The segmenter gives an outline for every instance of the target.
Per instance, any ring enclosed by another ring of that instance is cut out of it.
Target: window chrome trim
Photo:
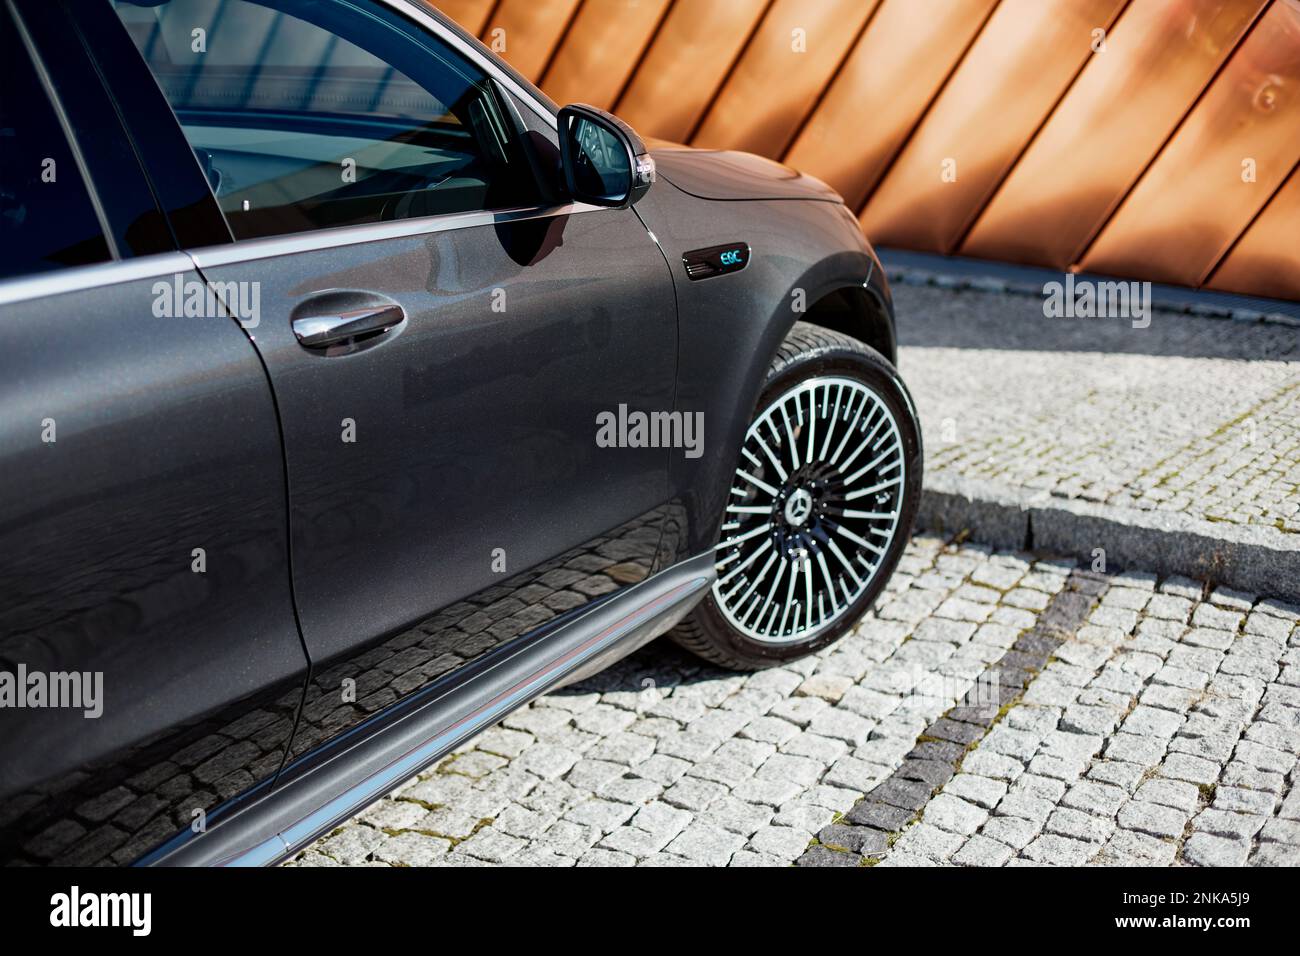
[[[551,207],[532,207],[493,211],[479,210],[357,226],[327,228],[280,236],[241,240],[236,238],[233,244],[223,244],[188,250],[197,268],[214,267],[261,259],[396,238],[402,238],[521,220],[599,211],[605,208],[583,203],[570,203]],[[536,99],[534,95],[498,66],[493,60],[449,29],[414,0],[377,0],[448,45],[513,94],[552,128],[558,128],[557,115]]]
[[[488,57],[484,57],[480,50],[472,46],[444,26],[415,0],[377,0],[382,4],[400,13],[451,46],[521,99],[532,110],[553,128],[557,128],[557,115],[536,100],[532,93],[517,82]]]
[[[191,257],[181,252],[172,251],[123,260],[62,268],[54,271],[0,281],[0,305],[9,305],[24,301],[145,279],[193,272],[195,267]]]
[[[41,298],[139,280],[185,273],[208,266],[217,266],[366,243],[539,218],[608,211],[603,207],[582,203],[571,203],[552,207],[524,208],[499,211],[475,211],[345,227],[339,227],[260,239],[243,240],[186,251],[176,251],[81,266],[70,266],[42,273],[0,280],[0,306]]]
[[[121,260],[121,254],[109,219],[88,168],[82,148],[44,61],[16,5],[11,4],[9,8],[10,18],[24,48],[29,62],[38,75],[38,80],[53,110],[93,210],[110,257],[110,261]]]
[[[532,219],[601,211],[604,208],[579,202],[551,207],[532,207],[493,211],[473,211],[352,226],[335,227],[256,239],[237,240],[232,244],[214,245],[188,251],[198,268],[218,266],[398,238],[403,238]]]
[[[217,266],[290,254],[522,220],[606,210],[590,204],[574,203],[550,207],[523,208],[498,211],[475,211],[348,227],[340,227],[261,239],[243,240],[200,248],[191,252],[168,252],[135,258],[62,268],[45,273],[0,280],[0,305],[144,279],[185,273],[202,266]],[[551,127],[557,128],[557,116],[489,58],[451,31],[414,0],[377,0],[442,40],[506,88]]]

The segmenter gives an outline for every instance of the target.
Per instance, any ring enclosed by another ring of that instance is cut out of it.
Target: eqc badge
[[[737,242],[686,252],[682,257],[688,277],[692,280],[697,280],[743,270],[750,259],[750,249],[746,243]]]

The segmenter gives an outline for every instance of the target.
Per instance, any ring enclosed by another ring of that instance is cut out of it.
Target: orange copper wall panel
[[[1258,294],[1300,300],[1300,271],[1296,262],[1296,248],[1300,241],[1300,168],[1296,168],[1255,221],[1240,238],[1232,250],[1225,256],[1208,283],[1210,287],[1233,292]]]
[[[1070,269],[1085,269],[1240,292],[1300,298],[1300,173],[1300,0],[447,0],[431,0],[490,45],[505,36],[505,58],[561,102],[585,101],[612,108],[644,135],[702,146],[751,150],[819,176],[841,191],[877,244]],[[1255,160],[1256,182],[1241,182],[1241,161]],[[1105,51],[1091,50],[1096,29],[1105,28]],[[956,181],[944,181],[945,159],[955,159]],[[802,30],[806,52],[797,52],[795,30]]]
[[[678,142],[687,141],[769,6],[771,0],[679,0],[667,17],[615,108],[620,116],[644,134]]]
[[[1003,0],[863,210],[861,220],[867,233],[880,243],[952,252],[982,207],[1092,54],[1091,30],[1108,27],[1125,0]]]
[[[875,185],[992,10],[996,0],[924,0],[924,9],[914,0],[884,0],[823,99],[784,159],[791,165],[818,176],[838,189],[855,210]]]
[[[1108,35],[1105,52],[1095,55],[976,223],[961,250],[965,254],[1067,268],[1072,265],[1214,76],[1262,6],[1262,0],[1134,0]]]
[[[500,30],[505,43],[504,51],[497,50],[514,68],[534,82],[543,74],[572,20],[581,0],[501,0],[480,38],[494,49],[495,32]]]
[[[649,42],[669,5],[670,0],[606,0],[601,3],[587,3],[581,7],[543,79],[543,85],[554,100],[561,103],[582,102],[608,109],[612,107]]]
[[[435,6],[469,32],[478,35],[487,24],[488,18],[496,4],[496,0],[437,0],[433,3],[428,0],[420,0],[427,6]]]
[[[692,145],[708,147],[734,147],[779,159],[830,79],[875,5],[873,0],[775,0],[692,139]]]
[[[1300,2],[1283,2],[1271,4],[1167,146],[1160,153],[1081,260],[1084,269],[1198,286],[1288,175],[1300,155],[1300,55]],[[1243,161],[1255,163],[1255,182],[1243,182]]]

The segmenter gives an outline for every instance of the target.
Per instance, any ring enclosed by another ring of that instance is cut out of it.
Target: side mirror
[[[576,201],[617,208],[629,208],[646,193],[655,179],[655,163],[639,136],[626,124],[610,113],[594,107],[576,104],[563,107],[558,116],[558,129],[565,182],[570,196]]]

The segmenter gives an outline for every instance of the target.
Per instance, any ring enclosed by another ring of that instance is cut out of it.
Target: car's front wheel
[[[909,536],[921,493],[922,454],[920,432],[912,401],[893,366],[875,350],[846,335],[802,322],[796,323],[775,356],[744,440],[721,522],[716,554],[717,583],[672,636],[681,645],[715,663],[738,669],[756,669],[802,656],[834,641],[850,629],[875,600],[894,569]]]

